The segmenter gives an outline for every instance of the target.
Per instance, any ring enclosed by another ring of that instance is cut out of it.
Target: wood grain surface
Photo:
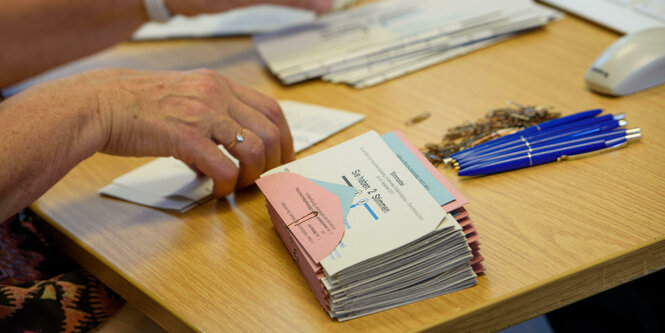
[[[261,193],[253,186],[225,199],[212,201],[185,214],[169,213],[99,196],[97,190],[119,176],[150,160],[97,154],[77,167],[32,206],[50,221],[64,249],[134,305],[169,331],[388,332],[392,331],[437,330],[483,331],[501,329],[663,268],[665,258],[665,85],[622,98],[602,97],[586,90],[583,77],[590,64],[619,35],[569,16],[528,34],[362,91],[315,80],[284,87],[267,70],[247,37],[178,41],[126,43],[68,67],[67,72],[102,66],[118,66],[147,69],[186,69],[206,67],[275,98],[311,103],[367,114],[366,120],[301,153],[300,157],[325,149],[372,129],[382,133],[399,128],[417,147],[440,139],[448,127],[475,120],[510,100],[525,104],[552,105],[564,114],[595,108],[625,113],[630,127],[640,127],[645,138],[627,148],[584,159],[544,165],[491,176],[463,179],[449,169],[439,169],[472,203],[467,207],[482,238],[482,251],[487,269],[475,287],[341,323],[331,320],[321,308],[270,223]],[[424,111],[433,113],[428,120],[411,127],[403,126],[406,119]]]

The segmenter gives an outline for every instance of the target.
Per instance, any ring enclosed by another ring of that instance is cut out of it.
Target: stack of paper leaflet
[[[540,27],[558,16],[558,12],[536,4],[529,0],[511,0],[499,1],[477,0],[464,1],[448,0],[388,0],[374,3],[320,17],[315,22],[291,26],[254,37],[255,46],[273,73],[286,85],[317,77],[336,83],[345,83],[358,88],[368,87],[495,43],[525,31]]]
[[[380,136],[371,131],[339,145],[271,170],[256,181],[266,198],[266,206],[277,231],[322,307],[334,318],[343,321],[473,286],[477,283],[477,273],[484,271],[479,250],[478,235],[464,206],[468,202],[424,157],[399,131]]]

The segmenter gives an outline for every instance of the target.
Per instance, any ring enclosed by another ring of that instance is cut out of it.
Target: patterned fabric
[[[0,225],[0,332],[87,332],[116,311],[125,302],[120,297],[70,260],[59,255],[52,247],[38,229],[38,225],[43,222],[30,212],[26,211]]]

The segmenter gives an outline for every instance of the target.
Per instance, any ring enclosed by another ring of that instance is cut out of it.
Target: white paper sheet
[[[192,17],[176,16],[166,23],[149,22],[145,24],[131,36],[133,40],[145,40],[179,38],[193,38],[251,34],[268,31],[295,24],[310,22],[315,19],[316,14],[312,11],[290,7],[274,5],[258,5],[238,9],[216,14],[205,14]]]
[[[293,7],[268,4],[262,4],[239,8],[216,14],[205,14],[189,17],[178,15],[165,23],[149,22],[140,27],[132,36],[132,40],[148,40],[182,38],[199,38],[220,36],[247,35],[275,30],[293,25],[311,22],[316,19],[316,13],[312,11]],[[357,0],[333,0],[333,11],[342,10],[353,4]]]

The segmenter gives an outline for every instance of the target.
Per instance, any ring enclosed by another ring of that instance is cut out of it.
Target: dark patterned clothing
[[[116,311],[125,302],[120,297],[70,260],[59,255],[51,246],[38,229],[39,223],[43,223],[34,214],[26,211],[7,221],[0,224],[0,332],[87,332]]]

